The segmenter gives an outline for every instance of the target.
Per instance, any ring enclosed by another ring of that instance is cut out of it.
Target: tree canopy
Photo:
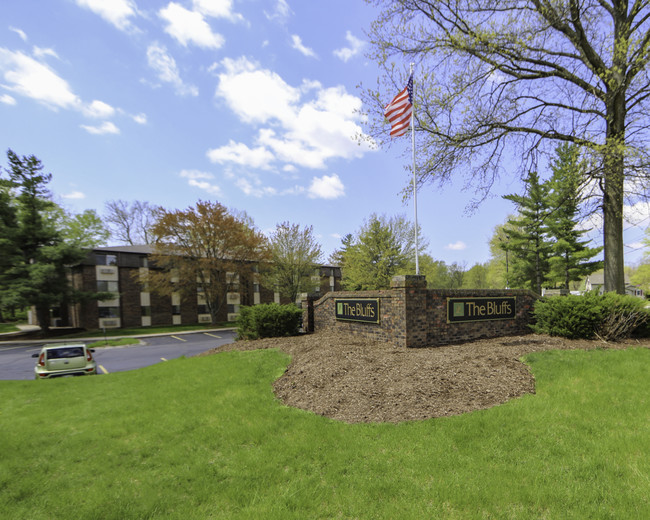
[[[177,292],[192,296],[200,292],[204,297],[212,322],[216,323],[218,311],[226,301],[227,292],[257,270],[259,264],[269,262],[270,256],[266,239],[263,234],[251,226],[250,219],[234,214],[219,202],[198,201],[196,205],[183,210],[159,210],[158,219],[152,228],[155,253],[152,258],[152,265],[161,269],[149,269],[148,283],[151,291],[166,295]]]
[[[264,279],[268,287],[277,287],[281,294],[289,298],[290,302],[295,302],[299,294],[306,292],[311,292],[317,287],[319,282],[313,282],[314,272],[321,260],[322,254],[321,247],[314,237],[312,225],[302,228],[297,224],[292,224],[286,221],[277,225],[275,229],[271,234],[269,240],[269,246],[271,254],[271,262],[268,266],[267,270],[263,270],[265,274]]]
[[[373,51],[369,54],[385,71],[377,89],[366,90],[364,97],[372,114],[368,135],[380,140],[387,138],[388,129],[383,120],[383,109],[387,98],[406,83],[406,63],[416,63],[415,126],[418,135],[417,158],[419,183],[448,181],[465,172],[481,198],[486,196],[499,176],[511,169],[509,164],[519,156],[519,171],[523,176],[536,167],[542,153],[549,153],[561,142],[578,144],[589,154],[590,166],[584,171],[595,199],[594,210],[604,213],[605,287],[608,291],[624,292],[623,207],[626,197],[632,202],[645,195],[648,159],[650,84],[647,65],[650,58],[650,5],[648,1],[624,2],[617,0],[483,0],[366,0],[379,8],[380,14],[369,31]]]
[[[100,293],[84,293],[76,290],[70,285],[67,277],[68,267],[81,261],[87,254],[86,248],[102,242],[103,238],[101,221],[93,211],[72,217],[51,201],[47,186],[53,175],[43,173],[43,164],[33,155],[21,157],[9,149],[7,153],[9,168],[5,170],[9,177],[0,183],[0,243],[2,250],[0,265],[0,307],[8,308],[35,307],[38,323],[44,333],[48,332],[51,308],[60,306],[64,311],[68,302],[100,298],[107,295]],[[89,226],[81,229],[82,224]]]

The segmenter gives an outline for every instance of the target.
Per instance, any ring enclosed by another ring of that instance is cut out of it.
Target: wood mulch
[[[486,339],[464,344],[432,348],[408,349],[348,336],[336,335],[325,332],[286,338],[270,338],[253,341],[238,341],[205,354],[211,354],[231,350],[250,350],[276,348],[293,357],[286,371],[273,385],[275,395],[285,404],[348,423],[371,422],[398,422],[456,415],[497,405],[517,397],[535,392],[535,380],[529,369],[520,359],[527,353],[557,349],[625,348],[632,345],[650,348],[650,340],[631,340],[621,343],[605,343],[601,341],[572,340],[535,334]]]

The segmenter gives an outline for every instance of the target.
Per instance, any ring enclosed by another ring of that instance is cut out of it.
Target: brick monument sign
[[[425,276],[404,275],[393,278],[390,289],[376,291],[330,292],[318,300],[307,300],[302,303],[306,310],[304,318],[305,329],[310,332],[328,330],[364,337],[380,341],[389,341],[401,347],[430,347],[495,337],[530,333],[531,312],[538,295],[528,290],[461,290],[427,289]]]

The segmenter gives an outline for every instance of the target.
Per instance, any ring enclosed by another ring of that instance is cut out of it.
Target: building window
[[[140,267],[144,267],[144,268],[148,267],[148,257],[146,256],[140,256],[139,261],[140,259],[140,264],[139,262]]]
[[[119,307],[98,307],[98,315],[100,319],[105,318],[120,318],[120,311]]]
[[[253,292],[255,293],[259,293],[260,291],[260,284],[258,283],[253,283]]]
[[[117,293],[119,289],[118,288],[118,281],[103,281],[99,280],[101,281],[97,281],[97,292],[106,292]]]
[[[197,313],[200,314],[209,314],[209,310],[207,305],[203,304],[197,306]]]
[[[179,315],[181,314],[181,310],[180,305],[172,305],[172,315]]]
[[[117,265],[117,255],[111,254],[96,254],[96,265],[100,265],[113,266]]]
[[[151,317],[151,307],[149,306],[141,306],[141,316],[146,317]]]

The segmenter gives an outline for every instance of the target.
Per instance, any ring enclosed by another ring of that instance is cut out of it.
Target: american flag
[[[412,73],[405,88],[395,96],[395,97],[385,108],[384,114],[391,124],[390,137],[398,137],[405,134],[411,121],[413,106],[413,77]]]

